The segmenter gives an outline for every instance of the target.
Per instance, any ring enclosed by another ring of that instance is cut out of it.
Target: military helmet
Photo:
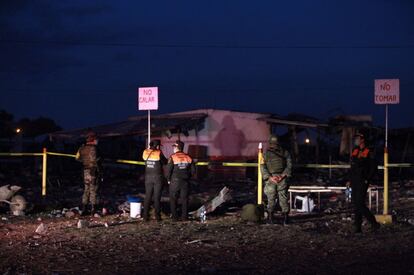
[[[277,145],[279,144],[278,139],[279,138],[275,135],[271,135],[269,138],[269,145]]]
[[[86,135],[86,138],[87,142],[92,142],[96,140],[97,139],[97,135],[94,131],[90,130],[89,130]]]

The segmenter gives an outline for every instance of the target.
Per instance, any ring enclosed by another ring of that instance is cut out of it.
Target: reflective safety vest
[[[356,184],[354,183],[360,182],[371,181],[375,175],[377,168],[376,162],[374,157],[370,149],[366,147],[361,149],[359,146],[353,149],[351,157],[351,168],[350,172],[351,176],[351,184]]]
[[[355,148],[352,153],[352,157],[359,158],[367,158],[369,155],[370,150],[366,147],[362,150],[358,147],[359,148]]]
[[[145,149],[143,153],[142,157],[145,162],[145,166],[146,168],[145,170],[146,176],[159,176],[163,175],[163,173],[162,166],[166,163],[166,159],[163,154],[161,150],[155,149]]]
[[[168,179],[171,180],[171,178],[176,179],[187,179],[191,178],[192,173],[194,173],[194,166],[192,158],[188,155],[183,152],[178,152],[170,156],[168,163]]]

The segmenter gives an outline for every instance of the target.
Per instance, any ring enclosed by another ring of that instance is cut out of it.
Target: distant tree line
[[[44,134],[51,133],[57,131],[62,130],[62,128],[56,124],[54,120],[49,118],[44,117],[34,118],[36,119],[23,118],[17,121],[14,120],[13,114],[9,113],[5,110],[0,110],[0,138],[11,138],[17,134],[18,129],[20,129],[19,133],[24,137],[33,138]]]

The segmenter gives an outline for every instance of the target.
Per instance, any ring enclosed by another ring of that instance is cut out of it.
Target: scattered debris
[[[130,211],[130,203],[127,201],[125,201],[125,202],[121,204],[118,206],[118,210],[122,212],[124,215],[129,213]]]
[[[310,230],[317,229],[317,227],[316,223],[312,222],[307,222],[303,224],[303,228],[306,230]]]
[[[71,211],[67,211],[65,214],[65,217],[68,218],[72,218],[76,216],[75,212]]]
[[[80,228],[78,229],[89,227],[89,222],[85,220],[79,220],[77,224],[77,228]]]
[[[47,226],[43,223],[41,223],[37,228],[35,231],[35,233],[42,235],[46,233],[47,229]]]
[[[21,188],[20,186],[12,185],[14,186],[6,185],[5,185],[0,187],[0,201],[3,200],[10,200]]]
[[[408,190],[406,193],[406,195],[410,196],[414,196],[414,190]]]
[[[224,187],[214,199],[204,204],[196,211],[189,213],[195,217],[200,217],[202,213],[207,214],[215,211],[217,207],[221,205],[225,202],[231,200],[231,191],[228,187]]]
[[[107,208],[103,207],[105,208],[102,208],[102,215],[104,216],[108,215],[109,212]]]
[[[12,185],[13,186],[7,185],[5,185],[0,187],[0,202],[3,202],[9,204],[10,208],[11,211],[14,216],[24,216],[24,210],[26,209],[27,203],[23,196],[19,195],[15,195],[21,188],[20,186]]]

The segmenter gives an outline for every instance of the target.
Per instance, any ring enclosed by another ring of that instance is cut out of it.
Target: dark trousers
[[[371,212],[366,205],[366,200],[368,185],[362,181],[356,180],[352,182],[352,202],[354,207],[355,221],[355,226],[359,228],[361,227],[362,223],[362,218],[365,217],[368,221],[369,223],[374,224],[376,223],[376,220],[374,216]]]
[[[181,215],[182,218],[187,219],[188,217],[188,203],[189,187],[189,183],[187,180],[177,179],[173,179],[170,184],[169,188],[171,213],[173,218],[177,218],[177,201],[178,195],[179,195],[182,206],[182,210]]]
[[[161,209],[161,198],[163,183],[163,178],[161,177],[147,177],[145,180],[145,191],[144,210],[143,217],[145,218],[149,218],[149,211],[152,199],[154,201],[154,205],[156,217],[160,217]]]

